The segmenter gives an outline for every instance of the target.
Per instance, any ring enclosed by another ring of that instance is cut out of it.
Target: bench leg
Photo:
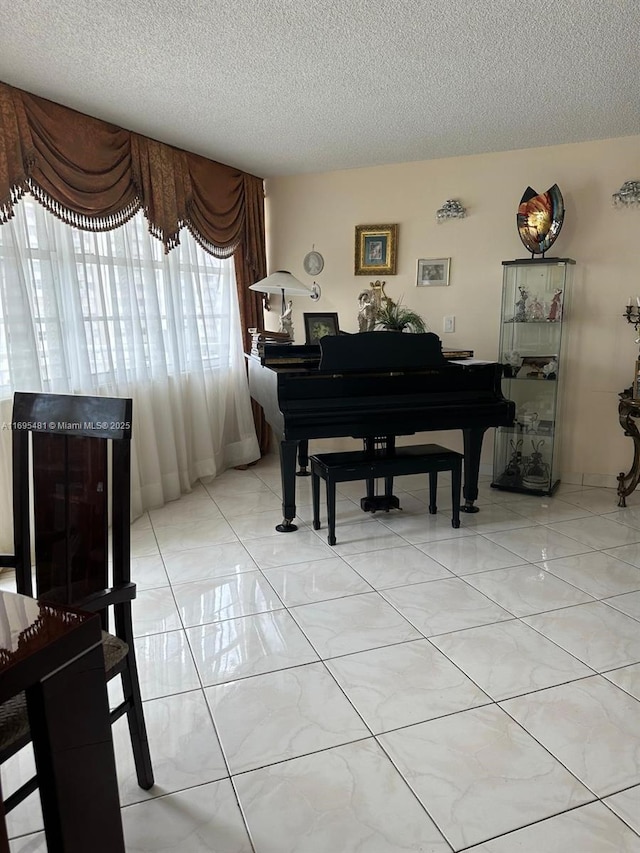
[[[456,529],[460,527],[460,497],[462,473],[462,466],[461,461],[459,458],[451,471],[452,481],[452,504],[453,508],[452,517],[452,527]]]
[[[436,471],[431,471],[429,474],[429,514],[437,514],[437,507],[436,503],[437,497],[437,485],[438,477]]]
[[[336,502],[336,486],[334,481],[330,474],[328,474],[326,482],[327,505],[328,527],[328,544],[332,546],[336,544],[335,530]]]
[[[316,471],[312,469],[312,494],[313,516],[313,527],[315,531],[321,528],[320,520],[319,507],[320,499],[319,501],[320,493],[320,478]]]

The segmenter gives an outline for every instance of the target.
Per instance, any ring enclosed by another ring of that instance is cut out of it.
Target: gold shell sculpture
[[[521,198],[517,216],[517,226],[520,239],[532,255],[545,253],[555,241],[562,227],[564,216],[564,204],[562,195],[558,186],[555,184],[544,193],[538,194],[529,186]]]

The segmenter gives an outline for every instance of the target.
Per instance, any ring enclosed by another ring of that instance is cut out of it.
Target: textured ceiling
[[[266,177],[640,134],[640,0],[401,0],[207,0],[0,0],[0,80],[148,135]]]

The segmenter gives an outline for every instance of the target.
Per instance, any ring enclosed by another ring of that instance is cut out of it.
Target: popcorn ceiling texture
[[[533,147],[640,133],[640,14],[636,0],[543,0],[529,4],[508,0],[385,0],[134,0],[56,0],[0,0],[0,80],[131,129],[266,177]]]

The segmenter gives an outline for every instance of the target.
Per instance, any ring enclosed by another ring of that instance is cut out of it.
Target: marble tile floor
[[[309,480],[298,478],[298,532],[283,536],[273,529],[280,520],[279,463],[271,456],[246,471],[231,470],[166,507],[148,513],[132,525],[133,577],[140,589],[134,612],[140,675],[157,783],[149,793],[137,788],[125,720],[113,727],[127,853],[450,853],[463,850],[475,853],[640,853],[640,493],[621,511],[613,490],[564,485],[552,499],[494,491],[483,476],[477,514],[464,516],[459,531],[450,526],[447,482],[442,484],[440,514],[428,516],[425,477],[403,477],[395,485],[404,511],[364,516],[358,506],[363,484],[344,484],[339,490],[336,548],[327,546],[325,529],[312,531]],[[41,853],[46,850],[36,793],[8,817],[12,853]],[[28,749],[1,768],[5,792],[31,768]],[[0,583],[11,589],[12,578],[4,575]]]

